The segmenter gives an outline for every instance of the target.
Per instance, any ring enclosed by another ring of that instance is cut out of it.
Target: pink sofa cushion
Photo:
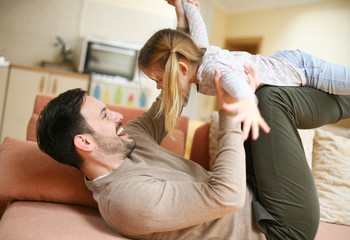
[[[346,225],[334,224],[330,223],[320,222],[319,229],[316,236],[315,240],[342,240],[349,239],[350,233],[350,227]]]
[[[122,240],[127,239],[116,232],[105,223],[101,217],[97,209],[82,206],[41,202],[19,201],[10,204],[3,216],[0,223],[0,239],[30,240],[78,240],[97,240],[101,239],[106,240]]]
[[[97,203],[93,199],[92,194],[87,188],[84,182],[84,176],[79,170],[59,163],[40,151],[36,143],[34,142],[20,140],[8,137],[6,137],[3,142],[0,148],[0,209],[5,208],[8,202],[15,200],[24,200],[45,201],[63,203],[79,204],[87,206],[97,207]]]
[[[192,146],[190,155],[190,159],[195,162],[199,164],[208,171],[210,167],[209,164],[209,139],[208,137],[209,133],[210,123],[206,123],[199,127],[198,127],[194,134]]]
[[[6,137],[0,147],[0,210],[5,208],[8,203],[15,200],[23,200],[46,201],[64,203],[78,204],[93,207],[97,207],[97,203],[93,199],[92,194],[87,188],[84,182],[84,175],[78,170],[69,166],[61,164],[39,150],[36,142],[19,140],[14,138]],[[164,147],[171,150],[175,153],[180,155],[184,154],[183,144],[185,140],[183,132],[175,129],[174,134],[175,140],[170,138],[163,143]]]

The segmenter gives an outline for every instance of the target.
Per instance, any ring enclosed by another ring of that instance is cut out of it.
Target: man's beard
[[[102,152],[108,155],[116,154],[116,153],[128,155],[133,151],[136,146],[136,142],[132,139],[125,139],[117,137],[106,136],[93,131],[92,136],[99,148],[101,152]]]

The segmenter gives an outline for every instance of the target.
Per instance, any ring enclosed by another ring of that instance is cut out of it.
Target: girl
[[[182,13],[187,19],[191,37],[181,31],[166,29],[156,32],[146,43],[140,52],[138,60],[138,69],[157,83],[157,89],[163,89],[163,100],[159,111],[166,111],[166,128],[171,134],[177,118],[181,112],[182,103],[188,94],[190,84],[197,84],[198,92],[209,95],[216,95],[216,92],[213,79],[215,74],[215,69],[219,69],[222,74],[221,83],[224,89],[238,101],[228,109],[236,114],[232,122],[243,122],[243,136],[246,140],[251,127],[252,130],[252,139],[258,139],[260,126],[267,134],[270,129],[261,116],[257,106],[257,101],[254,93],[247,83],[247,71],[252,71],[256,68],[260,74],[260,85],[265,84],[280,86],[310,86],[334,94],[350,94],[350,68],[343,66],[326,62],[299,50],[291,51],[280,51],[266,58],[260,55],[252,55],[246,52],[231,52],[209,45],[205,24],[196,5],[184,0],[167,0],[168,3],[175,6],[179,21]]]

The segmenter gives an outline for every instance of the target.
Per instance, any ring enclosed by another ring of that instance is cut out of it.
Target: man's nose
[[[114,118],[115,122],[117,122],[118,123],[123,121],[123,115],[121,113],[117,112],[113,112],[114,114]]]

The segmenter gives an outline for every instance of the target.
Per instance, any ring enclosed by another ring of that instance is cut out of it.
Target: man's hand
[[[199,12],[200,10],[200,6],[199,1],[195,0],[187,0],[187,2],[188,2],[195,5],[198,9]]]
[[[255,93],[256,88],[260,86],[259,78],[259,74],[257,69],[252,65],[248,64],[243,64],[245,74],[247,75],[249,85]]]
[[[265,120],[261,116],[258,108],[255,99],[251,98],[244,98],[237,102],[234,102],[234,98],[227,93],[222,87],[220,81],[221,75],[220,71],[216,69],[214,78],[215,84],[217,91],[218,102],[220,106],[223,110],[229,111],[234,113],[235,115],[232,120],[233,123],[243,122],[243,137],[245,141],[248,137],[251,128],[252,130],[252,139],[254,140],[258,139],[259,135],[259,126],[267,133],[271,131]],[[258,87],[256,76],[257,71],[255,70],[252,72],[250,72],[251,76],[247,78],[251,80],[250,85],[254,92],[257,85]]]
[[[220,70],[216,69],[215,68],[214,82],[216,89],[217,94],[218,104],[221,109],[223,109],[223,106],[226,105],[232,104],[236,102],[235,98],[227,93],[222,87],[221,82],[221,74]]]
[[[180,3],[181,4],[182,4],[182,0],[164,0],[168,2],[168,4],[172,5],[176,7],[178,7]],[[187,0],[187,2],[194,4],[196,7],[197,5],[198,10],[200,10],[200,5],[198,1],[196,0]]]
[[[167,3],[175,7],[176,14],[178,22],[177,27],[180,28],[188,28],[189,26],[184,10],[182,3],[182,0],[165,0]]]

